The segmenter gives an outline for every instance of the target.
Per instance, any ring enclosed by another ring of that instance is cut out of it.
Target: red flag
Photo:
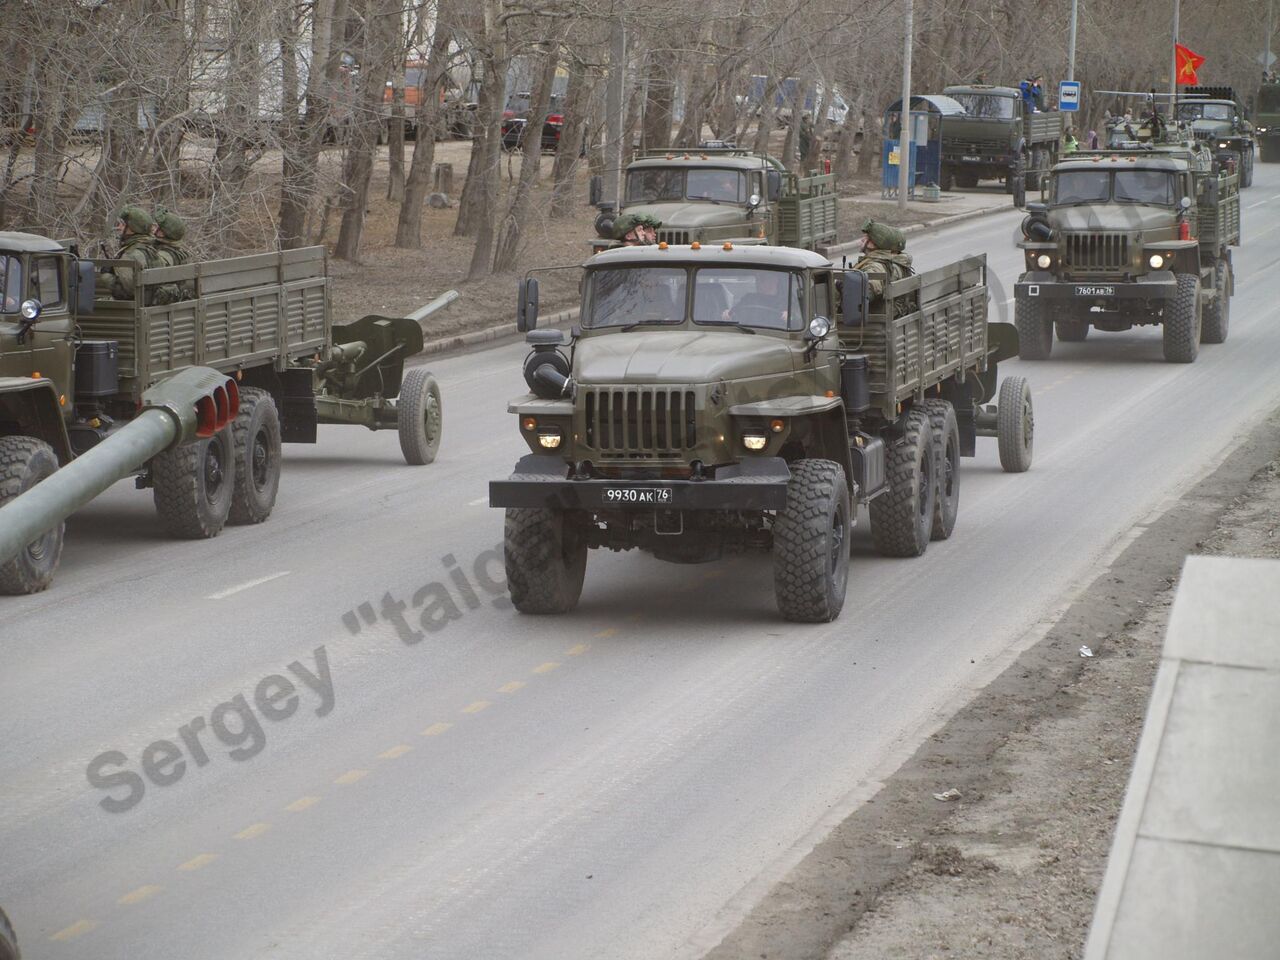
[[[1179,43],[1175,43],[1176,75],[1176,85],[1196,85],[1198,80],[1196,71],[1205,63],[1205,58]]]

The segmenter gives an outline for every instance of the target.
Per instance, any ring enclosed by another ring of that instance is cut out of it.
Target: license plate
[[[977,156],[962,156],[962,161],[967,162],[981,162],[981,158]]]
[[[604,504],[633,505],[641,506],[646,505],[663,505],[672,503],[672,488],[666,487],[607,486],[603,488],[602,497]]]
[[[1077,285],[1075,288],[1075,295],[1089,297],[1107,297],[1114,296],[1115,292],[1115,287],[1111,285]]]

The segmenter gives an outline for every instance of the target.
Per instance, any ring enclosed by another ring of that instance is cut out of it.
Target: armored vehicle
[[[1222,163],[1233,163],[1237,166],[1242,189],[1249,187],[1252,182],[1255,158],[1254,127],[1245,117],[1231,87],[1194,86],[1183,89],[1177,108],[1177,119],[1189,123],[1196,138],[1206,143]]]
[[[402,451],[409,463],[430,463],[440,442],[440,391],[432,375],[419,367],[402,376],[404,360],[422,349],[422,331],[416,320],[370,316],[349,324],[332,323],[323,247],[140,270],[132,260],[82,260],[73,247],[26,233],[0,233],[0,505],[20,497],[58,468],[123,438],[116,435],[147,408],[155,389],[186,371],[204,368],[231,380],[232,388],[209,387],[220,398],[213,419],[227,428],[202,433],[196,442],[164,446],[158,454],[140,454],[131,465],[139,488],[152,488],[159,518],[173,535],[192,538],[214,537],[225,524],[266,521],[274,506],[279,480],[282,442],[315,442],[318,422],[349,423],[399,430]],[[15,559],[0,556],[0,592],[31,592],[49,585],[63,545],[60,520]],[[105,270],[132,273],[134,300],[95,299],[95,277]],[[165,397],[154,405],[190,407],[205,388],[196,383],[189,399]],[[155,289],[179,289],[182,300],[159,306]]]
[[[1240,242],[1239,175],[1216,169],[1208,150],[1194,142],[1179,142],[1172,128],[1162,142],[1132,143],[1131,149],[1082,153],[1055,166],[1048,184],[1048,203],[1028,205],[1031,212],[1024,225],[1026,269],[1015,286],[1015,317],[1022,359],[1043,360],[1051,355],[1055,327],[1059,341],[1075,342],[1085,340],[1090,328],[1118,332],[1142,324],[1162,324],[1164,359],[1173,362],[1194,362],[1200,343],[1223,343],[1228,335],[1230,295],[1234,289],[1230,247]]]
[[[1261,84],[1257,93],[1253,118],[1255,138],[1259,148],[1259,159],[1266,164],[1280,162],[1280,81],[1268,81]]]
[[[968,84],[947,86],[942,92],[965,107],[965,114],[944,116],[941,122],[942,162],[940,187],[948,191],[955,185],[968,188],[976,186],[980,180],[1004,180],[1008,191],[1013,192],[1014,179],[1022,175],[1027,190],[1037,190],[1057,157],[1063,131],[1063,115],[1058,111],[1036,112],[1031,110],[1016,87]]]
[[[518,321],[532,347],[523,369],[531,391],[508,406],[529,449],[509,478],[490,483],[490,505],[505,508],[506,571],[513,603],[523,613],[565,613],[578,604],[589,549],[642,549],[673,563],[702,563],[750,549],[772,550],[776,603],[785,619],[818,622],[835,619],[844,601],[852,524],[859,504],[869,503],[872,538],[884,556],[918,557],[932,540],[950,537],[958,512],[960,457],[974,455],[977,436],[998,436],[1001,463],[1008,471],[1025,471],[1032,461],[1033,421],[1030,392],[1022,378],[1006,378],[995,406],[997,361],[1017,354],[1016,333],[1009,324],[988,324],[986,262],[982,255],[885,284],[882,296],[870,299],[867,274],[843,269],[813,251],[729,244],[624,247],[599,253],[584,264],[581,322],[567,344],[560,330],[537,330],[537,277],[522,285]]]
[[[835,183],[832,174],[815,174],[802,177],[791,173],[775,158],[731,147],[703,147],[691,150],[673,148],[640,153],[626,168],[623,203],[617,215],[647,213],[662,222],[657,239],[673,244],[733,241],[737,245],[753,242],[812,249],[837,242]],[[595,223],[601,238],[592,242],[594,252],[612,246],[613,214],[603,213]]]

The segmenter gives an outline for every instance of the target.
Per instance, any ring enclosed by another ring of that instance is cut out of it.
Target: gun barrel
[[[455,290],[448,290],[427,304],[407,316],[409,320],[420,321],[448,306],[460,298],[460,294]]]

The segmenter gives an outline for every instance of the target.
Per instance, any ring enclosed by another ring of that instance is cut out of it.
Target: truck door
[[[33,254],[30,259],[30,272],[28,286],[28,297],[39,301],[42,307],[41,316],[28,335],[31,351],[32,371],[38,371],[54,381],[60,396],[68,396],[68,403],[63,409],[64,415],[70,415],[73,390],[73,329],[68,294],[67,260],[63,255],[52,254]]]

